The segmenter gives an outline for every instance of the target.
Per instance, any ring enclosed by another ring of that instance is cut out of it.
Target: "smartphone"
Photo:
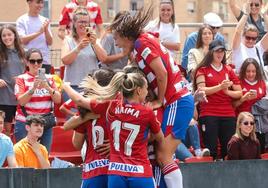
[[[88,34],[86,34],[88,38],[90,38],[91,32],[92,31],[91,27],[86,27],[85,30],[86,28],[86,33]]]
[[[257,93],[257,91],[253,89],[250,89],[249,91],[254,94],[256,95]]]
[[[43,68],[39,68],[38,71],[38,78],[42,80],[46,80],[45,73],[45,69]]]

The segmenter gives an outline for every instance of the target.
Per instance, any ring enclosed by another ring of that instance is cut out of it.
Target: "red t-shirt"
[[[90,24],[93,29],[97,28],[96,27],[96,24],[101,24],[103,23],[101,14],[101,10],[98,4],[90,0],[88,0],[86,7],[88,9],[90,16]],[[65,5],[61,13],[59,24],[60,25],[66,25],[68,29],[69,28],[71,24],[73,16],[73,11],[77,8],[78,4],[77,4],[76,0],[73,0],[73,1]]]
[[[200,105],[200,117],[206,116],[210,116],[231,117],[235,117],[235,113],[234,109],[232,105],[232,98],[224,93],[222,90],[219,91],[213,94],[207,96],[208,102],[201,102]],[[239,79],[238,78],[230,67],[226,65],[223,65],[221,70],[217,71],[211,65],[206,67],[201,67],[197,72],[196,77],[202,75],[205,77],[205,81],[206,87],[211,87],[215,86],[219,84],[228,77],[231,82],[232,80],[234,85],[239,85],[240,83]]]
[[[244,111],[251,112],[251,109],[252,105],[262,98],[266,95],[266,86],[264,81],[262,80],[258,81],[254,83],[250,83],[250,82],[244,79],[245,80],[241,80],[241,84],[243,95],[251,90],[255,90],[257,93],[257,98],[252,100],[248,100],[244,102],[239,106],[237,108],[237,114]]]
[[[109,159],[99,155],[95,150],[96,147],[103,144],[104,140],[108,139],[108,135],[105,116],[102,116],[98,119],[94,119],[96,120],[89,121],[81,125],[77,128],[74,130],[76,131],[83,134],[87,135],[86,139],[87,143],[87,147],[86,152],[85,161],[83,165],[82,176],[83,179],[86,179],[98,176],[107,174],[109,163]]]
[[[157,42],[156,38],[152,35],[147,33],[142,33],[139,37],[135,42],[134,48],[134,53],[136,61],[139,67],[145,74],[149,83],[150,88],[154,91],[157,96],[158,94],[158,88],[156,76],[153,70],[151,69],[150,64],[154,59],[160,57],[162,63],[166,69],[168,77],[164,103],[168,105],[175,101],[179,99],[183,96],[189,93],[188,89],[185,86],[185,82],[183,81],[183,77],[178,66],[176,64],[166,48],[162,45]]]
[[[111,147],[110,154],[110,162],[109,167],[108,174],[112,174],[124,176],[141,177],[152,177],[152,171],[150,163],[148,159],[147,153],[147,149],[148,135],[149,130],[153,133],[158,133],[160,130],[160,122],[156,118],[152,109],[148,107],[144,106],[140,104],[130,104],[126,102],[124,103],[120,100],[106,101],[108,102],[98,103],[93,100],[90,104],[91,110],[96,113],[107,117],[107,121],[109,129],[109,135]]]

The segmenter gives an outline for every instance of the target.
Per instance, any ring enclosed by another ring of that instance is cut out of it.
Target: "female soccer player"
[[[132,16],[128,14],[123,15],[116,20],[111,25],[115,40],[118,46],[125,49],[125,51],[134,51],[135,59],[139,67],[144,73],[148,80],[150,89],[153,90],[157,97],[158,98],[151,103],[154,109],[164,107],[164,113],[162,125],[162,129],[165,135],[165,140],[167,144],[164,149],[165,155],[160,159],[163,173],[165,174],[165,180],[169,188],[176,187],[182,187],[182,176],[177,164],[174,162],[172,157],[177,147],[181,142],[181,140],[185,138],[186,130],[193,115],[194,109],[194,104],[192,96],[186,87],[181,72],[166,48],[158,42],[156,38],[148,33],[144,33],[143,29],[150,19],[152,9],[150,8],[146,11],[139,11],[136,15]]]

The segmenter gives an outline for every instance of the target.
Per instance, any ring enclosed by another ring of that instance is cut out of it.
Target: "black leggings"
[[[231,137],[235,134],[236,124],[236,118],[234,117],[225,117],[209,116],[199,117],[199,121],[201,128],[201,132],[202,134],[205,147],[209,149],[212,157],[215,159],[218,157],[217,153],[218,139],[221,145],[221,158],[224,159],[224,158],[227,154],[227,145]]]

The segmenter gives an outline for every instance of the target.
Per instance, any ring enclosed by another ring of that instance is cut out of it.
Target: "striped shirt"
[[[34,92],[30,100],[26,105],[25,103],[25,109],[28,115],[29,114],[44,114],[49,113],[54,106],[53,103],[51,96],[49,92],[49,91],[44,88],[37,88]],[[17,99],[26,92],[30,90],[33,86],[34,84],[35,76],[31,74],[28,72],[24,73],[26,74],[19,75],[16,79],[15,90],[15,94]],[[20,105],[18,105],[15,119],[24,122],[26,121],[25,117],[23,113]],[[52,75],[46,75],[48,82],[53,89],[57,89],[54,81]]]
[[[90,26],[94,29],[96,28],[96,24],[101,24],[103,23],[101,15],[101,11],[99,5],[96,3],[90,0],[88,0],[86,7],[90,15]],[[73,1],[67,4],[63,9],[61,13],[60,22],[59,20],[59,25],[65,25],[69,28],[71,24],[73,15],[73,11],[77,8],[78,5],[76,1],[74,0]]]

